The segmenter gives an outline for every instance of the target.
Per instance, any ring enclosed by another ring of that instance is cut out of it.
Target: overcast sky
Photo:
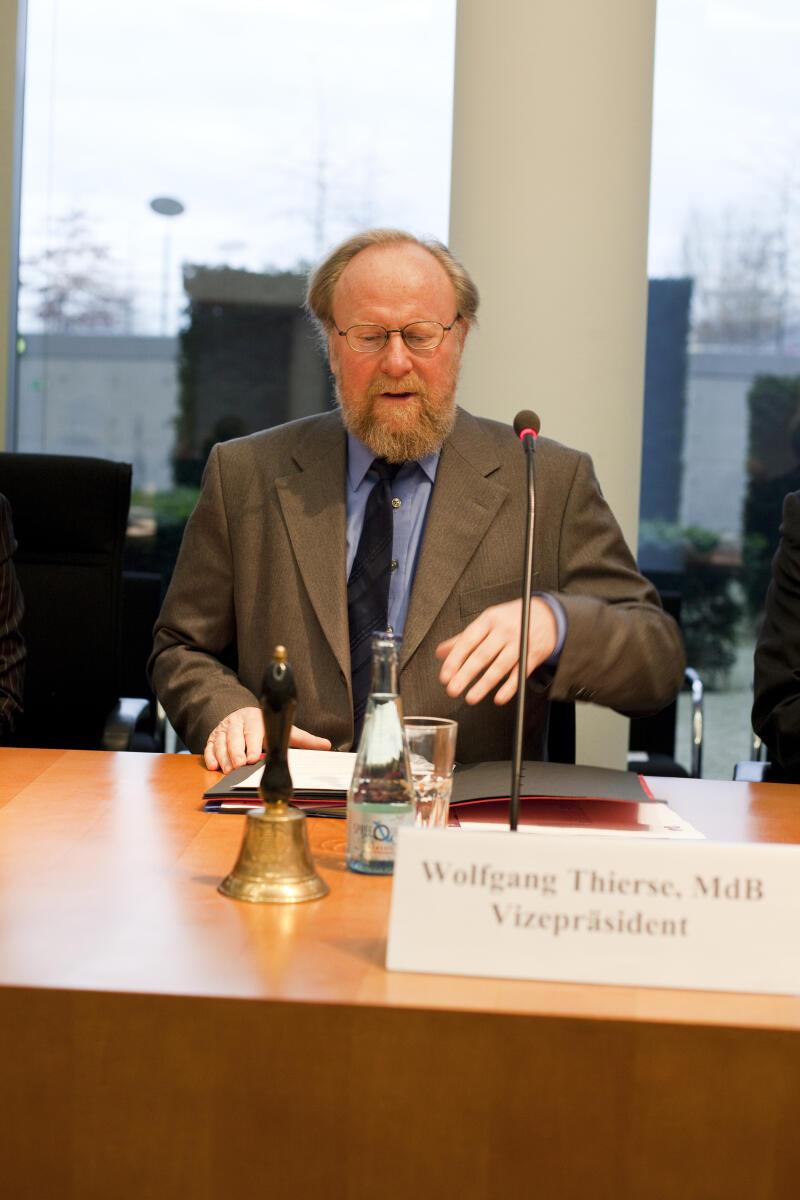
[[[291,0],[139,0],[130,4],[88,0],[30,0],[23,179],[23,255],[34,253],[60,216],[78,207],[90,215],[99,239],[112,246],[132,286],[153,295],[160,289],[163,235],[169,221],[172,263],[184,261],[284,270],[314,258],[356,226],[399,223],[446,239],[447,235],[452,112],[454,0],[404,0],[402,5],[363,0]],[[150,199],[166,195],[181,200],[186,213],[170,221],[148,210]]]
[[[681,272],[680,241],[692,210],[714,217],[729,209],[753,212],[766,222],[773,214],[779,190],[788,172],[794,172],[796,210],[800,200],[800,0],[658,0],[657,19],[650,233],[650,275]]]
[[[316,256],[341,236],[363,224],[399,224],[446,239],[448,220],[455,0],[338,0],[136,0],[136,4],[101,0],[29,0],[23,191],[23,258],[37,254],[64,214],[77,209],[87,212],[98,241],[112,247],[118,280],[138,295],[139,332],[158,332],[165,232],[170,234],[172,327],[182,302],[178,272],[180,261],[285,269]],[[800,163],[800,0],[658,0],[650,250],[650,274],[680,273],[680,242],[691,211],[718,214],[728,207],[770,215],[781,180]],[[149,200],[165,195],[179,198],[187,211],[171,220],[150,212]]]

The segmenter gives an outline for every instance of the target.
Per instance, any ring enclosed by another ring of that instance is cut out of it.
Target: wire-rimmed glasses
[[[452,322],[446,326],[431,320],[411,322],[402,328],[388,329],[376,324],[362,324],[351,326],[347,330],[342,330],[335,326],[337,333],[346,339],[348,346],[357,353],[375,353],[384,349],[392,333],[398,333],[409,351],[416,353],[433,351],[440,346],[446,333],[451,330],[461,315],[457,313]]]

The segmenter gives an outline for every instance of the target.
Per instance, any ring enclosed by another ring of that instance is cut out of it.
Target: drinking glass
[[[457,733],[457,721],[445,718],[418,716],[409,716],[404,719],[404,727],[408,745],[415,795],[415,825],[419,827],[443,827],[447,825],[451,792]]]

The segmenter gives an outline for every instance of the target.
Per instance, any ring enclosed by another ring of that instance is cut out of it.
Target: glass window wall
[[[650,281],[640,540],[640,565],[666,590],[679,593],[689,658],[707,682],[705,776],[730,779],[735,761],[751,757],[752,650],[778,538],[783,494],[800,487],[800,77],[800,13],[792,0],[660,0],[657,17],[649,271]],[[688,763],[689,717],[682,704],[678,724],[680,761]]]
[[[186,516],[193,506],[205,458],[212,443],[326,408],[331,401],[327,369],[301,309],[306,267],[347,234],[368,225],[395,225],[446,239],[448,223],[455,0],[414,0],[400,7],[352,0],[332,5],[313,0],[180,0],[109,4],[96,0],[33,0],[29,3],[23,159],[15,449],[97,455],[132,461],[135,470],[128,566],[168,576]]]

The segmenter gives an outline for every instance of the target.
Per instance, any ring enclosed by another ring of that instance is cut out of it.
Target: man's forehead
[[[415,243],[399,243],[386,246],[371,246],[360,252],[345,267],[336,285],[334,301],[349,304],[407,302],[418,296],[421,301],[435,302],[438,298],[449,305],[455,296],[453,286],[445,269],[427,249]]]

